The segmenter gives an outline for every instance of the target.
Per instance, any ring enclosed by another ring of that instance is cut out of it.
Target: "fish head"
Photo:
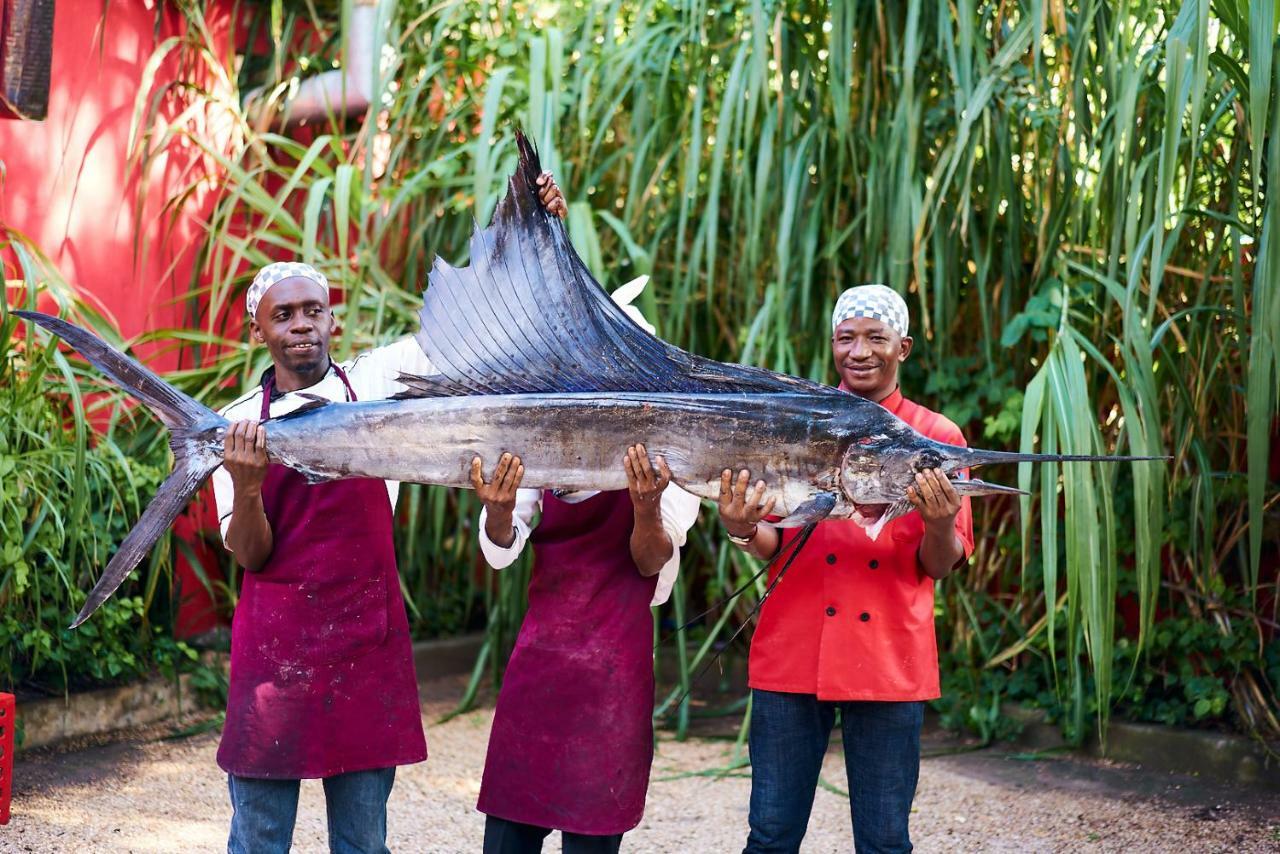
[[[939,468],[949,475],[960,465],[933,442],[902,441],[903,437],[884,437],[863,438],[850,444],[843,457],[840,468],[840,487],[846,498],[855,505],[891,505],[906,498],[908,488],[914,484],[917,473],[931,468]]]

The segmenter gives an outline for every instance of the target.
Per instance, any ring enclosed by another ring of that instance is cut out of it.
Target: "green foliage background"
[[[959,421],[975,444],[1068,451],[1172,454],[1170,465],[1028,467],[1005,475],[1033,493],[1019,503],[978,502],[979,549],[967,569],[941,586],[939,609],[952,719],[994,733],[1001,698],[1040,699],[1076,734],[1147,697],[1150,673],[1192,668],[1155,693],[1183,705],[1176,721],[1226,721],[1268,734],[1280,730],[1264,644],[1276,627],[1274,485],[1267,472],[1280,378],[1280,300],[1275,293],[1280,172],[1274,82],[1277,11],[1273,2],[1045,0],[873,3],[856,0],[681,0],[398,3],[388,9],[393,50],[377,81],[382,97],[363,117],[286,134],[256,129],[235,95],[264,84],[270,101],[286,98],[292,75],[333,65],[351,3],[278,0],[245,6],[251,32],[265,35],[275,52],[229,57],[215,50],[199,9],[187,3],[188,35],[162,44],[151,64],[180,53],[192,80],[172,86],[143,85],[134,118],[135,158],[141,169],[188,133],[181,122],[156,122],[158,110],[178,104],[231,115],[236,128],[229,146],[190,136],[216,159],[224,193],[209,224],[190,298],[193,369],[178,379],[210,402],[254,378],[267,356],[226,338],[227,320],[256,265],[293,255],[317,264],[344,289],[342,350],[360,349],[407,331],[433,255],[464,263],[473,220],[486,221],[514,164],[513,127],[526,127],[569,197],[572,240],[606,288],[649,274],[641,306],[664,338],[696,352],[832,381],[827,312],[841,288],[881,280],[908,294],[918,341],[904,380],[908,393]],[[441,598],[466,606],[451,629],[481,620],[489,636],[477,673],[495,674],[522,615],[524,572],[476,575],[471,495],[409,486],[399,538],[406,595],[422,633],[440,630]],[[690,543],[678,592],[662,617],[679,623],[730,588],[750,567],[723,540],[709,510]],[[660,706],[683,732],[692,707],[673,703],[693,670],[751,603],[740,603],[668,650],[680,682]],[[1157,612],[1231,652],[1192,656],[1152,628]]]

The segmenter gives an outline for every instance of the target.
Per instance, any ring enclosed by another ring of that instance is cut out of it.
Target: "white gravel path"
[[[918,851],[1179,851],[1280,851],[1280,803],[1258,793],[1183,792],[1179,782],[1092,763],[1064,762],[1013,763],[1002,754],[983,753],[925,759],[911,827]],[[12,823],[0,829],[0,852],[212,852],[224,850],[229,813],[224,777],[215,765],[216,732],[178,740],[163,740],[153,730],[122,741],[68,752],[19,755]],[[429,685],[424,710],[430,755],[428,762],[399,770],[390,805],[390,848],[397,852],[479,852],[484,819],[474,808],[493,710],[485,708],[437,725],[438,718],[452,706],[458,682]],[[645,820],[623,843],[626,852],[738,852],[745,838],[749,783],[744,770],[718,779],[678,774],[727,766],[733,745],[725,740],[693,739],[680,744],[664,733],[660,736]],[[852,851],[847,800],[830,790],[818,790],[804,852]],[[311,780],[303,786],[294,851],[325,852],[323,790]],[[824,767],[823,779],[844,789],[844,768],[836,744]],[[554,835],[545,847],[548,852],[560,850]]]

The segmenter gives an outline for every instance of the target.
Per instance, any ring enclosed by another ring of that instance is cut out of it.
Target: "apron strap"
[[[262,384],[262,400],[260,410],[259,423],[265,423],[270,420],[270,405],[271,397],[275,389],[275,373],[274,368],[265,372]],[[331,361],[330,366],[342,382],[345,388],[348,402],[354,402],[358,399],[346,373],[337,363]]]

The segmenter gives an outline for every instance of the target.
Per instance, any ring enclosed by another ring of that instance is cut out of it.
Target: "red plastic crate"
[[[9,821],[12,786],[12,773],[14,761],[14,733],[16,713],[15,697],[11,694],[0,693],[0,825],[5,825]]]

